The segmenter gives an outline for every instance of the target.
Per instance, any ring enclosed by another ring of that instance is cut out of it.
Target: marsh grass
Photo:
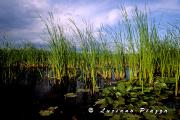
[[[25,44],[20,46],[16,46],[13,42],[9,43],[9,41],[3,41],[2,45],[0,49],[0,65],[1,67],[0,72],[1,70],[0,75],[1,83],[4,84],[9,84],[18,82],[18,79],[24,79],[25,81],[25,78],[20,78],[20,74],[26,74],[22,72],[24,71],[28,71],[32,69],[41,67],[42,68],[43,66],[46,67],[48,66],[46,61],[48,54],[48,52],[43,51],[45,50],[33,48],[31,45],[31,48],[29,43],[29,45]]]
[[[100,76],[105,82],[110,83],[113,78],[117,81],[125,78],[126,68],[129,69],[131,83],[138,80],[138,83],[141,87],[142,92],[144,92],[144,84],[152,86],[157,76],[161,76],[163,78],[176,78],[175,85],[176,83],[175,91],[175,95],[177,95],[179,90],[180,66],[180,27],[178,26],[171,26],[166,31],[167,33],[162,37],[160,37],[159,29],[156,23],[149,20],[147,12],[144,13],[136,8],[132,18],[128,17],[126,10],[122,8],[123,21],[117,26],[118,30],[113,31],[111,28],[103,27],[101,29],[98,33],[98,38],[93,32],[93,25],[86,23],[83,29],[70,19],[69,21],[72,26],[68,29],[73,33],[68,36],[65,30],[65,26],[59,24],[54,22],[55,20],[51,13],[48,19],[44,21],[48,34],[49,50],[38,50],[33,47],[33,45],[28,45],[25,47],[20,48],[15,48],[9,43],[4,42],[3,47],[1,47],[1,66],[7,67],[7,72],[2,73],[5,79],[8,75],[11,80],[13,75],[10,66],[18,63],[28,68],[38,66],[48,67],[48,69],[52,70],[54,78],[54,82],[58,82],[60,84],[65,81],[70,80],[76,80],[77,74],[82,74],[80,75],[85,84],[84,88],[91,88],[91,92],[94,93],[97,86],[98,76]],[[109,41],[114,42],[113,51],[110,45]]]

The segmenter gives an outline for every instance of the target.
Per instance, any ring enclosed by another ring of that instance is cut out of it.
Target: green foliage
[[[49,116],[55,113],[53,112],[59,107],[56,106],[54,107],[50,107],[46,109],[40,110],[39,113],[41,116]]]
[[[135,7],[133,16],[129,17],[125,8],[122,7],[122,11],[123,21],[113,28],[109,27],[102,27],[98,32],[94,33],[93,25],[91,25],[85,22],[85,27],[77,25],[74,20],[69,20],[70,24],[70,28],[59,23],[55,19],[51,13],[49,18],[44,21],[48,34],[49,52],[35,49],[34,46],[28,43],[25,47],[16,49],[12,43],[4,42],[1,46],[1,66],[6,66],[8,67],[17,63],[17,61],[24,64],[27,66],[35,66],[38,64],[48,65],[52,71],[56,80],[60,83],[65,76],[69,80],[76,79],[77,74],[81,74],[81,79],[85,84],[84,89],[89,88],[92,93],[94,93],[97,86],[98,77],[108,83],[114,77],[115,80],[121,80],[125,78],[126,74],[126,68],[128,68],[131,82],[138,80],[137,87],[131,88],[131,86],[119,86],[118,88],[122,97],[128,91],[132,89],[140,91],[143,93],[150,93],[152,90],[146,87],[149,86],[155,85],[156,96],[159,94],[159,86],[167,87],[161,81],[168,81],[174,84],[174,92],[177,97],[179,90],[180,68],[180,27],[176,25],[169,26],[169,28],[165,30],[165,33],[162,37],[159,33],[160,28],[154,20],[150,20],[147,11],[140,11]],[[5,76],[11,76],[12,72],[8,72],[6,73],[1,73]],[[158,76],[160,81],[159,80],[158,84],[154,84],[155,80]],[[112,47],[110,44],[113,42]],[[126,91],[122,90],[126,89]]]
[[[34,47],[32,47],[25,45],[20,46],[22,47],[13,47],[9,48],[3,47],[5,48],[0,48],[0,65],[1,67],[0,78],[2,81],[3,82],[9,83],[10,81],[15,82],[19,75],[24,70],[28,71],[34,69],[34,68],[38,68],[47,67],[48,65],[47,58],[48,60],[49,52],[42,49],[38,49]],[[14,81],[12,81],[13,79]]]
[[[144,86],[144,93],[141,92],[141,87],[138,86],[128,81],[121,81],[116,85],[117,86],[104,88],[102,92],[102,98],[97,101],[96,100],[96,105],[100,105],[100,108],[105,108],[111,111],[107,113],[106,111],[104,112],[105,116],[111,116],[111,120],[122,119],[139,119],[141,118],[149,120],[153,119],[166,118],[164,119],[170,118],[174,118],[173,116],[175,112],[174,109],[169,108],[164,105],[160,102],[164,99],[168,99],[169,94],[163,94],[170,90],[168,89],[166,83],[156,82],[155,82],[153,86]],[[112,110],[133,110],[133,112],[132,113],[128,112],[120,113],[112,113],[111,109]],[[145,112],[140,113],[139,109],[141,108],[147,108],[153,110],[154,110],[153,113],[147,112],[143,111]],[[155,109],[156,110],[168,110],[168,113],[160,114],[159,113],[155,114]]]

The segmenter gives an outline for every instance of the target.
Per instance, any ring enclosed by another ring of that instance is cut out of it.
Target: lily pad
[[[153,87],[147,87],[149,88],[145,88],[143,92],[147,93],[152,91],[153,89]]]
[[[90,92],[90,89],[77,89],[77,92]]]
[[[138,100],[138,98],[131,98],[131,102],[134,102]]]
[[[53,111],[49,110],[42,110],[38,113],[42,116],[49,116],[54,113]]]
[[[112,112],[106,113],[108,112],[104,113],[104,115],[108,117],[113,116],[113,113]]]
[[[68,97],[72,97],[70,98],[75,97],[77,96],[76,93],[68,93],[63,96]]]
[[[54,110],[58,108],[58,106],[52,107],[52,106],[46,109],[40,110],[39,114],[42,116],[49,116],[54,113]]]
[[[137,97],[137,93],[133,92],[130,93],[131,97]]]

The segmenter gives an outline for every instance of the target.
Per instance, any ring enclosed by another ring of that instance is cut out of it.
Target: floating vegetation
[[[54,107],[50,107],[46,109],[42,110],[40,110],[39,114],[42,116],[49,116],[53,114],[54,112],[58,107],[56,106]]]
[[[66,99],[67,98],[69,97],[72,98],[73,98],[77,96],[76,93],[68,93],[64,95]]]

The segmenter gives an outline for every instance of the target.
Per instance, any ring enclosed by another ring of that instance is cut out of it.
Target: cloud
[[[140,10],[144,10],[145,5],[144,2],[133,2],[133,3],[129,0],[123,1],[125,2],[120,1],[104,0],[94,0],[90,1],[80,0],[25,0],[0,0],[0,32],[6,32],[9,34],[9,38],[16,40],[30,40],[35,43],[42,42],[41,37],[43,36],[44,28],[45,27],[38,17],[37,13],[41,14],[45,19],[50,11],[54,14],[55,19],[60,19],[61,24],[66,25],[70,24],[68,20],[70,18],[74,19],[77,24],[82,28],[86,26],[82,21],[82,19],[94,25],[95,32],[99,29],[102,24],[110,26],[116,25],[118,22],[122,20],[121,9],[118,8],[118,6],[121,6],[123,2],[125,7],[129,16],[131,17],[133,13],[134,6],[137,6]],[[165,15],[167,11],[170,14],[180,14],[180,4],[179,0],[173,0],[169,1],[163,0],[153,0],[148,2],[147,6],[154,15],[158,12],[163,12]]]
[[[48,6],[47,0],[33,0],[29,1],[25,0],[8,0],[4,1],[0,1],[0,33],[7,33],[8,39],[18,42],[19,41],[25,41],[32,40],[32,41],[38,38],[42,32],[42,25],[38,17],[38,13],[36,12],[42,13]]]
[[[5,32],[9,34],[9,38],[15,40],[15,41],[30,40],[38,42],[38,39],[40,43],[41,42],[39,38],[41,36],[43,36],[43,31],[45,26],[43,25],[42,21],[40,21],[37,15],[39,15],[37,13],[41,14],[44,18],[46,18],[48,14],[47,13],[51,10],[54,15],[55,19],[60,19],[61,24],[65,25],[69,25],[70,24],[68,20],[70,18],[72,18],[77,24],[81,28],[85,27],[85,25],[82,20],[82,19],[93,25],[95,30],[99,29],[102,24],[107,25],[112,25],[116,24],[121,18],[120,11],[121,10],[117,9],[117,5],[112,4],[111,5],[109,0],[94,2],[85,2],[81,0],[76,2],[72,1],[68,2],[63,1],[63,2],[59,1],[41,0],[29,0],[31,1],[23,0],[7,0],[5,1],[0,1],[0,32]]]
[[[96,29],[100,28],[102,24],[105,25],[114,25],[115,24],[121,19],[120,10],[115,8],[115,9],[110,10],[100,14],[101,15],[98,15],[93,18],[92,19],[94,25]]]
[[[6,30],[14,28],[19,28],[26,25],[27,24],[31,24],[32,22],[30,18],[32,16],[31,12],[32,14],[31,10],[27,9],[25,9],[25,7],[20,4],[20,1],[14,1],[8,0],[6,1],[1,1],[0,4],[0,29],[4,29]]]
[[[70,18],[74,20],[77,24],[79,26],[82,28],[85,26],[83,22],[83,20],[93,25],[95,30],[99,29],[102,24],[105,25],[114,25],[119,22],[118,21],[122,20],[121,9],[118,8],[118,5],[111,6],[107,1],[103,2],[101,0],[101,2],[94,4],[96,3],[91,3],[87,4],[83,3],[67,4],[62,4],[60,3],[52,6],[52,12],[53,12],[56,19],[59,18],[60,18],[62,24],[69,24],[69,23],[68,19]],[[129,5],[124,7],[126,8],[128,14],[131,16],[133,8],[135,7]]]

